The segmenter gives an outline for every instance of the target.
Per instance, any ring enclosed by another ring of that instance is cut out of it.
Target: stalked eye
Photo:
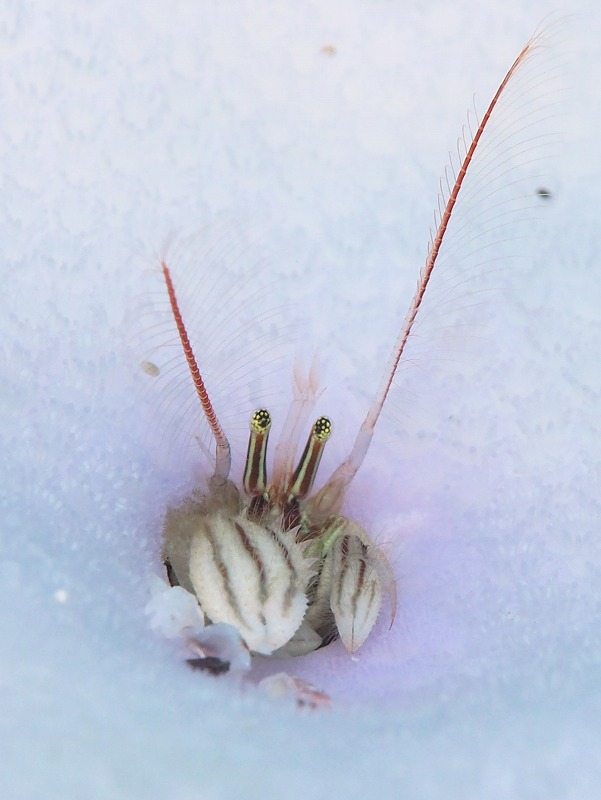
[[[250,422],[250,434],[243,478],[244,491],[251,496],[262,496],[266,491],[267,487],[266,464],[266,454],[268,438],[272,422],[270,413],[265,409],[259,409],[253,413]]]
[[[251,432],[256,434],[267,433],[271,426],[271,415],[267,409],[259,409],[251,416],[250,425]]]
[[[302,455],[293,476],[289,491],[289,498],[302,499],[308,495],[312,488],[323,452],[324,447],[332,432],[332,425],[329,417],[321,416],[315,422]]]
[[[317,419],[313,427],[313,436],[319,440],[324,442],[328,440],[332,432],[332,425],[330,420],[328,417],[322,416]]]

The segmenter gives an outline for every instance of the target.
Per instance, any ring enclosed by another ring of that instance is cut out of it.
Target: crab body
[[[167,513],[164,528],[164,557],[172,583],[177,583],[195,595],[208,622],[226,622],[236,627],[252,652],[264,655],[303,655],[339,637],[349,651],[354,651],[364,643],[381,609],[385,560],[362,528],[339,514],[324,515],[322,505],[298,497],[313,480],[320,459],[311,444],[319,440],[315,430],[325,426],[325,417],[317,420],[298,466],[284,488],[268,487],[262,478],[257,482],[253,458],[259,459],[253,421],[268,414],[263,409],[253,415],[245,475],[246,492],[242,492],[229,480],[210,479],[207,495],[193,496]],[[306,482],[301,486],[297,478],[302,473]]]
[[[271,417],[263,408],[251,415],[248,449],[240,487],[230,480],[230,446],[213,406],[193,352],[167,264],[161,266],[178,336],[203,412],[215,442],[215,465],[206,491],[198,491],[167,513],[164,528],[164,560],[172,585],[180,585],[195,596],[207,622],[233,624],[252,652],[263,654],[301,655],[339,638],[350,652],[357,650],[367,638],[388,594],[393,620],[396,603],[394,582],[389,563],[362,527],[341,514],[346,492],[364,459],[418,315],[465,178],[499,100],[517,72],[539,48],[541,33],[528,41],[508,71],[474,131],[467,121],[471,138],[466,140],[465,129],[457,146],[460,163],[445,172],[446,190],[442,186],[435,228],[415,292],[373,400],[348,455],[317,492],[312,491],[324,446],[332,432],[329,419],[321,416],[314,423],[301,456],[296,459],[298,441],[318,392],[312,369],[307,377],[295,372],[293,400],[273,460],[272,477],[268,480],[266,463]],[[491,175],[485,170],[480,181],[485,184]]]

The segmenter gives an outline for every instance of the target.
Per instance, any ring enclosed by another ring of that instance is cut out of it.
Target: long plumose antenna
[[[185,356],[200,403],[216,442],[216,457],[214,477],[218,484],[228,479],[231,465],[231,449],[227,438],[222,428],[210,399],[197,363],[183,320],[175,292],[169,269],[163,260],[161,265],[169,298],[171,309]]]
[[[451,187],[448,181],[448,174],[445,170],[445,179],[449,188],[448,198],[443,210],[440,206],[439,219],[435,235],[431,240],[426,262],[420,273],[416,291],[391,354],[381,382],[349,455],[332,474],[314,500],[316,506],[335,512],[339,510],[345,491],[360,467],[370,446],[374,430],[389,392],[433,272],[456,202],[472,160],[489,121],[502,95],[516,73],[540,45],[542,33],[536,32],[523,48],[504,77],[481,120],[468,147],[466,142],[465,155]]]

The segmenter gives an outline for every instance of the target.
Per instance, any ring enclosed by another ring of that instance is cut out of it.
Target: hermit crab
[[[318,489],[314,488],[322,454],[332,431],[331,419],[319,415],[306,430],[317,393],[315,376],[296,369],[293,383],[294,397],[270,466],[268,448],[272,418],[266,407],[251,411],[249,439],[243,474],[232,477],[230,446],[191,345],[169,266],[164,260],[161,266],[173,318],[198,399],[212,434],[215,449],[214,468],[206,484],[167,512],[164,524],[163,558],[171,586],[180,586],[195,597],[206,624],[226,623],[234,627],[252,654],[300,656],[340,638],[348,651],[354,652],[365,643],[383,607],[388,604],[393,621],[396,607],[395,579],[388,560],[361,525],[344,515],[345,494],[363,462],[424,297],[461,189],[483,134],[502,94],[517,72],[538,46],[539,36],[534,36],[523,48],[505,76],[483,116],[465,141],[460,161],[442,193],[442,201],[427,256],[414,295],[374,397],[348,455]]]

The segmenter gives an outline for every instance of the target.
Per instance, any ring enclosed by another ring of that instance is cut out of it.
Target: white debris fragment
[[[195,632],[193,637],[188,640],[188,645],[193,652],[202,658],[215,657],[230,664],[229,672],[248,672],[251,667],[251,657],[249,649],[237,630],[234,626],[224,623],[216,623]]]
[[[318,689],[308,682],[281,672],[265,678],[259,682],[258,687],[273,699],[286,698],[293,699],[298,707],[307,707],[311,709],[316,709],[322,707],[331,708],[331,700],[328,695]]]
[[[151,589],[152,596],[145,608],[145,613],[150,617],[150,626],[168,638],[177,638],[191,633],[204,626],[204,619],[196,598],[190,592],[179,586],[172,587],[160,578],[153,576],[153,581]]]
[[[153,576],[151,587],[152,596],[144,611],[150,617],[150,626],[169,639],[182,638],[191,654],[199,658],[215,658],[229,665],[228,671],[240,673],[249,671],[251,666],[251,657],[248,647],[234,626],[223,623],[205,626],[203,613],[195,596],[180,586],[173,587],[157,576]]]

